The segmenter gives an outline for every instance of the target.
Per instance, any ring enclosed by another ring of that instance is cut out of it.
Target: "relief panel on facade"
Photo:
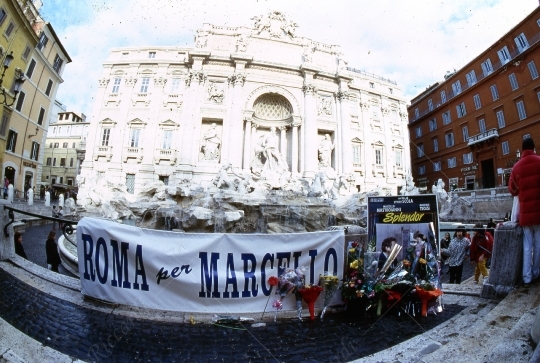
[[[209,83],[208,81],[207,92],[207,96],[206,100],[210,102],[218,104],[222,104],[223,102],[225,93],[224,88],[224,83],[222,82],[218,82],[210,81]]]
[[[320,116],[331,116],[332,114],[332,98],[330,97],[318,96],[317,105],[317,109],[319,117]]]

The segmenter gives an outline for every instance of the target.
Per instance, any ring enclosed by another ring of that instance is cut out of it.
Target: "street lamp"
[[[12,53],[6,55],[4,59],[3,66],[4,67],[3,72],[0,78],[0,94],[3,98],[1,103],[9,107],[10,107],[15,103],[17,96],[20,91],[25,80],[24,74],[22,72],[15,77],[13,89],[14,96],[11,96],[2,85],[6,70],[8,69],[14,58]],[[11,102],[8,100],[12,98]]]

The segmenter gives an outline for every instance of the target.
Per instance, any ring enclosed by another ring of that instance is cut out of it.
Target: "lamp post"
[[[0,95],[2,98],[1,103],[9,107],[10,107],[15,103],[17,96],[20,91],[25,80],[24,74],[22,72],[15,77],[13,89],[14,96],[11,96],[2,85],[6,71],[9,67],[14,58],[12,52],[6,55],[4,59],[3,66],[3,72],[0,78]]]

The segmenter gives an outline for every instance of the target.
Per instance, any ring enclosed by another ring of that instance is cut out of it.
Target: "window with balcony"
[[[470,152],[463,155],[463,163],[466,164],[471,164],[473,161],[473,156],[472,152]]]
[[[379,114],[380,106],[377,104],[372,104],[371,107],[371,109],[373,117],[374,120],[378,120],[380,119]]]
[[[395,164],[397,167],[401,167],[402,165],[402,151],[401,149],[397,149],[396,151],[395,149]]]
[[[458,118],[460,118],[466,115],[466,107],[464,102],[463,102],[456,106],[456,110],[457,112]]]
[[[449,148],[453,146],[454,146],[454,137],[453,133],[447,133],[449,134],[445,134],[445,137],[446,147]]]
[[[383,152],[382,148],[376,148],[375,151],[375,164],[378,165],[383,165]]]
[[[506,126],[506,121],[504,117],[504,111],[502,110],[498,110],[495,114],[497,117],[497,123],[499,124],[499,128],[501,129]]]
[[[477,80],[476,75],[474,70],[472,70],[466,74],[466,77],[469,88],[470,87],[476,83],[477,83]]]
[[[516,102],[517,112],[518,110],[518,116],[520,121],[526,119],[527,117],[525,107],[523,100],[520,100]]]
[[[172,141],[173,130],[165,130],[163,131],[162,144],[162,149],[171,149]]]
[[[518,84],[516,76],[513,72],[512,74],[508,75],[512,90],[513,91],[517,89],[518,89]]]
[[[109,128],[105,128],[102,130],[101,141],[101,146],[107,146],[109,145],[109,141],[111,129]]]
[[[428,102],[428,110],[431,111],[433,110],[433,103],[432,99],[429,99]]]
[[[417,157],[419,158],[424,156],[424,146],[423,144],[419,144],[417,147]]]
[[[483,118],[478,120],[479,128],[480,133],[485,133],[486,131],[486,127],[485,120]]]
[[[462,91],[461,85],[459,80],[456,81],[456,82],[452,84],[452,88],[454,96],[455,96],[461,93]]]
[[[496,85],[496,84],[490,86],[490,90],[492,95],[492,100],[495,101],[499,99],[498,89]]]
[[[481,95],[477,94],[473,96],[473,98],[476,110],[480,109],[482,107],[481,104],[480,96]]]
[[[440,92],[441,102],[441,103],[445,103],[447,100],[445,91],[444,90]]]
[[[116,94],[120,91],[119,90],[121,83],[121,78],[115,78],[113,82],[112,92],[110,93]]]
[[[148,87],[150,82],[150,78],[148,77],[143,77],[142,80],[140,89],[140,93],[147,93],[148,91]]]
[[[139,141],[140,133],[141,129],[133,129],[131,130],[130,139],[130,147],[139,147]]]
[[[528,63],[528,67],[531,77],[532,80],[537,79],[539,75],[536,67],[534,61],[532,61]]]
[[[441,161],[438,161],[433,163],[433,170],[434,172],[441,171]]]
[[[435,117],[434,119],[433,119],[429,121],[429,125],[430,131],[435,131],[437,128],[437,121]]]
[[[503,65],[509,62],[511,58],[507,46],[502,47],[497,53],[501,62],[502,66]]]
[[[171,84],[170,88],[170,92],[171,94],[175,94],[179,93],[180,86],[181,82],[181,79],[179,78],[173,78]]]
[[[453,158],[448,158],[447,160],[448,168],[455,168],[457,165],[456,161],[456,157],[451,157]]]
[[[451,120],[451,118],[450,111],[447,111],[442,114],[443,122],[443,124],[446,125],[450,124]]]
[[[463,126],[462,129],[463,140],[464,142],[468,142],[469,137],[468,126]]]
[[[515,39],[515,42],[520,53],[527,49],[529,46],[529,44],[526,37],[524,33],[520,33]]]
[[[490,59],[488,58],[487,60],[481,63],[481,66],[484,76],[485,77],[492,73],[493,72],[493,68]]]
[[[438,140],[439,139],[435,138],[432,140],[433,144],[433,150],[434,152],[438,152],[439,150]]]
[[[501,143],[502,149],[502,154],[504,155],[508,155],[510,152],[509,145],[508,141],[505,141]]]

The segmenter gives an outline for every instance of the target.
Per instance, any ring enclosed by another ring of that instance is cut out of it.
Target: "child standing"
[[[465,237],[467,232],[464,226],[458,226],[455,233],[454,232],[454,237],[450,243],[448,249],[441,249],[442,253],[449,256],[448,261],[450,269],[450,279],[449,283],[454,284],[452,283],[460,284],[461,282],[463,267],[463,262],[467,251],[471,244],[469,239]]]
[[[474,275],[475,283],[478,285],[480,273],[485,279],[489,274],[486,265],[487,260],[491,257],[493,246],[493,238],[491,234],[484,229],[482,223],[477,223],[473,228],[474,235],[472,239],[472,242],[470,250],[470,259],[472,264],[476,264]]]

